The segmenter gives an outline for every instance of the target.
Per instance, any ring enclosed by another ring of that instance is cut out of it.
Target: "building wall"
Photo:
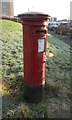
[[[0,4],[1,8],[1,12],[2,16],[14,16],[14,11],[13,0],[2,0]]]
[[[11,16],[14,16],[14,1],[12,0],[10,3],[10,7],[11,9],[10,8],[11,12]]]
[[[57,21],[57,17],[51,17],[51,20],[50,21],[56,22]]]
[[[70,20],[72,20],[72,0],[70,3]]]

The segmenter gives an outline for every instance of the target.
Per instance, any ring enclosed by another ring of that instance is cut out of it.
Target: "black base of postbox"
[[[24,87],[24,98],[27,102],[36,103],[41,102],[43,100],[44,96],[44,86],[46,85],[34,86],[30,86],[25,84]]]

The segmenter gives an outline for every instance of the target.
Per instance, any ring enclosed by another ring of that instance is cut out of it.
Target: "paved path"
[[[53,31],[49,31],[49,33],[53,35],[62,41],[69,45],[71,45],[72,41],[72,40],[71,40],[69,35],[64,35],[58,34]]]

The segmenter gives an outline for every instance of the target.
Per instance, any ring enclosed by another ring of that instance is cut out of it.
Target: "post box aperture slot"
[[[36,34],[43,33],[41,34],[46,34],[48,32],[45,30],[36,30]]]

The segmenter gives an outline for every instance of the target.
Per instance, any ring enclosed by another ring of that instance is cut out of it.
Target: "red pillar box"
[[[45,83],[45,75],[46,69],[45,71],[46,61],[46,37],[48,30],[47,32],[48,28],[47,30],[48,22],[48,17],[49,17],[48,15],[35,12],[26,12],[28,13],[18,15],[18,16],[21,20],[23,25],[23,44],[24,52],[23,50],[24,58],[24,86],[25,84],[24,89],[24,95],[25,99],[26,99],[33,102],[35,101],[39,101],[42,100],[43,96],[43,92]]]

